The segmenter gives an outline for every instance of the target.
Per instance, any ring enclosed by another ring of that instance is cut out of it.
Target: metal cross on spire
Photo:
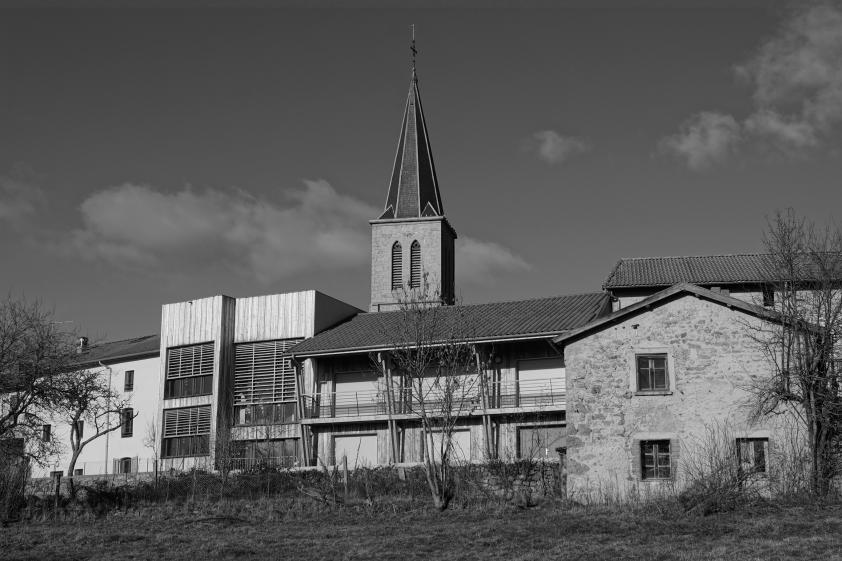
[[[413,80],[417,81],[416,68],[416,57],[418,52],[415,43],[415,25],[411,23],[411,44],[410,46],[411,54],[412,74]]]

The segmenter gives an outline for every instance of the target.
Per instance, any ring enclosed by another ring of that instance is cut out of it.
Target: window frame
[[[390,274],[390,282],[391,290],[395,291],[403,289],[403,259],[402,244],[397,240],[391,245],[390,265],[391,263]]]
[[[420,289],[423,273],[421,263],[421,243],[417,240],[413,240],[410,246],[410,270],[409,287],[412,289]]]
[[[198,397],[212,395],[216,361],[216,345],[214,341],[206,341],[199,343],[175,346],[167,348],[164,366],[165,371],[164,380],[164,400]],[[170,371],[171,353],[176,352],[184,352],[185,349],[192,348],[193,352],[192,360],[196,360],[196,352],[201,346],[200,361],[202,360],[205,348],[209,348],[211,364],[209,373],[202,373],[202,367],[200,362],[198,374],[194,373],[186,375]]]
[[[769,438],[761,436],[736,437],[736,451],[738,466],[741,473],[746,474],[768,475],[769,444]],[[758,466],[758,458],[762,461],[762,465]],[[748,448],[744,449],[745,445],[750,445],[750,449]],[[743,452],[749,451],[748,456]],[[762,444],[758,451],[758,444]],[[748,460],[744,461],[747,456]]]
[[[126,370],[124,373],[124,387],[123,392],[134,392],[134,376],[135,370]]]
[[[666,396],[673,395],[676,387],[676,369],[673,354],[670,347],[645,344],[636,347],[628,353],[629,396]],[[639,387],[638,372],[638,357],[663,355],[666,359],[665,364],[666,369],[665,378],[668,385],[666,389],[653,389],[641,390]]]
[[[672,439],[647,439],[639,441],[640,478],[644,481],[668,481],[674,479],[673,459],[674,455]],[[649,454],[652,458],[653,462],[651,468],[653,471],[653,475],[647,475],[647,457]],[[666,456],[667,460],[667,466],[660,465],[661,456]],[[647,447],[652,447],[651,454],[647,453]],[[661,470],[666,469],[666,475],[661,475]],[[664,446],[666,447],[666,452],[661,451]]]
[[[669,366],[667,353],[636,353],[635,358],[636,388],[637,393],[654,394],[669,392],[671,391],[669,375]],[[659,370],[655,365],[655,361],[663,361],[663,378],[664,386],[660,388],[657,384],[657,376],[656,371]],[[646,369],[648,373],[646,377],[650,387],[643,387],[640,362],[644,360],[648,362]]]
[[[121,438],[129,438],[133,437],[133,429],[134,411],[132,407],[128,407],[120,410],[121,420]]]
[[[43,442],[52,442],[52,428],[51,424],[42,424],[42,433],[41,438]]]

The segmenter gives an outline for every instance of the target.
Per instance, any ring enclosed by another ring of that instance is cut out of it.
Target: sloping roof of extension
[[[753,316],[774,321],[779,320],[780,316],[777,312],[742,300],[687,283],[678,283],[647,298],[607,315],[597,318],[585,325],[560,335],[552,341],[557,344],[566,344],[582,338],[592,333],[614,324],[628,317],[648,311],[655,307],[682,296],[687,295],[693,295],[743,312]]]
[[[78,355],[78,366],[94,366],[100,363],[106,364],[153,357],[160,355],[160,338],[158,334],[91,345],[88,350]]]
[[[620,259],[603,284],[605,290],[620,288],[671,286],[677,283],[710,284],[730,284],[759,283],[772,278],[774,269],[768,254],[736,254],[730,255],[627,258]]]
[[[549,338],[587,323],[606,311],[610,301],[607,293],[589,293],[585,294],[517,301],[469,305],[447,306],[436,309],[436,331],[441,334],[431,334],[430,341],[447,339],[449,333],[457,332],[467,334],[459,338],[474,342],[484,342],[539,338]],[[402,323],[405,312],[401,311],[361,313],[347,322],[304,341],[292,348],[290,353],[298,357],[317,356],[388,349],[403,342],[397,339],[406,324]]]

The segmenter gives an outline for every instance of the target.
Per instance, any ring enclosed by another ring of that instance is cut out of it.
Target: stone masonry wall
[[[713,302],[687,295],[626,319],[567,346],[565,352],[568,399],[568,493],[575,500],[599,500],[626,497],[633,492],[643,496],[683,485],[681,461],[699,452],[707,430],[715,425],[726,426],[737,436],[769,438],[772,446],[774,435],[770,426],[751,426],[747,419],[748,385],[753,377],[766,376],[771,370],[747,327],[761,321],[744,313]],[[635,395],[635,353],[667,352],[671,380],[669,393],[664,395]],[[671,440],[673,480],[662,481],[641,480],[640,440]]]
[[[442,230],[450,230],[443,219],[430,220],[397,220],[372,224],[371,287],[371,311],[385,311],[397,308],[398,299],[405,294],[402,290],[393,291],[391,285],[391,250],[395,241],[400,242],[402,251],[403,283],[405,287],[410,279],[410,248],[413,241],[417,240],[421,246],[421,256],[422,274],[426,274],[431,292],[452,293],[452,288],[443,287],[444,259],[448,259],[452,270],[454,254],[452,237]],[[449,251],[445,252],[443,245],[449,246]]]

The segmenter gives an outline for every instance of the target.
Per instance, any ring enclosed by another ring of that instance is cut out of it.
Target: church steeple
[[[371,221],[372,241],[371,311],[383,311],[398,308],[407,298],[420,299],[431,303],[452,304],[455,299],[455,242],[457,234],[445,217],[418,87],[415,59],[416,53],[413,28],[412,51],[412,75],[384,212],[376,219]]]
[[[395,160],[385,207],[380,219],[434,217],[444,214],[428,133],[421,102],[417,76],[413,64],[413,72],[403,118]]]

